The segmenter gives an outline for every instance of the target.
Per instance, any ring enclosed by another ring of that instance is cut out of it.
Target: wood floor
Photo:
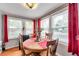
[[[21,49],[20,51],[18,47],[15,48],[12,48],[5,51],[0,54],[0,56],[21,56],[22,54]],[[67,48],[66,46],[62,44],[58,44],[56,55],[59,56],[72,56],[72,54],[70,53],[68,53]],[[44,56],[46,56],[44,54],[46,53],[41,54]]]
[[[0,54],[0,56],[21,56],[22,54],[21,49],[20,51],[18,47],[15,48],[12,48],[5,51]]]
[[[22,56],[22,54],[21,49],[20,51],[18,47],[15,48],[12,48],[5,51],[0,54],[0,56]],[[40,54],[43,56],[45,56],[46,52]]]

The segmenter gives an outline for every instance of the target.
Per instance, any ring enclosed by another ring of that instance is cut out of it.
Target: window
[[[33,21],[26,20],[25,22],[26,34],[32,34],[33,32]]]
[[[20,32],[21,34],[22,28],[22,21],[21,20],[16,18],[8,17],[8,38],[10,39],[17,38],[19,34]]]
[[[52,38],[56,38],[54,39],[58,38],[60,39],[58,40],[66,44],[68,43],[68,30],[67,32],[68,26],[68,11],[66,11],[68,10],[64,11],[60,13],[53,16],[52,17],[53,22],[52,20],[52,26],[53,34]]]
[[[48,33],[49,31],[49,18],[48,18],[41,20],[41,31],[42,29],[41,33],[41,37],[44,38],[45,37],[45,33]]]

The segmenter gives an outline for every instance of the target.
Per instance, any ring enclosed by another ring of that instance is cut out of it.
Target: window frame
[[[18,20],[22,22],[22,28],[23,26],[23,22],[21,18],[19,18],[8,16],[8,18],[7,25],[9,20],[9,19],[17,21],[15,20]],[[9,31],[8,33],[8,39],[10,40],[17,39],[18,36],[13,38],[9,38]],[[9,30],[9,27],[8,28]]]
[[[61,12],[68,11],[68,8],[66,6],[64,9],[60,9],[62,10],[55,13],[52,15],[51,16],[52,19],[52,16],[57,15],[58,17],[58,15],[63,13]],[[68,44],[68,28],[67,29],[67,42],[60,41],[58,42],[67,46]],[[52,31],[52,26],[51,29]],[[68,26],[68,24],[66,25]],[[67,13],[67,15],[68,15],[68,14]],[[51,25],[52,25],[52,24],[51,23]]]
[[[52,23],[51,20],[52,20],[52,16],[54,16],[54,15],[58,14],[66,10],[68,10],[68,5],[66,5],[65,7],[63,7],[60,9],[54,12],[53,13],[51,12],[52,13],[42,18],[42,20],[46,18],[49,18],[50,21],[49,22],[50,25],[49,25],[49,32],[53,35],[53,31],[52,31]],[[64,43],[59,41],[59,43],[63,44],[67,46],[67,44]],[[51,38],[51,39],[53,39]],[[51,25],[51,26],[50,26]]]
[[[33,20],[25,20],[24,23],[25,23],[24,26],[26,29],[25,28],[25,33],[27,36],[26,32],[27,30],[26,26],[27,28],[26,23],[27,22],[31,22],[32,24],[32,29],[30,28],[28,28],[32,30],[32,33],[30,33],[27,35],[33,34]]]
[[[48,22],[48,28],[43,28],[41,27],[41,30],[43,29],[43,31],[48,30],[48,33],[49,33],[49,29],[50,27],[49,27],[49,23],[50,23],[50,17],[45,17],[45,18],[41,19],[41,24],[42,24],[42,21],[45,20],[46,21],[46,20],[49,20],[49,22]],[[43,33],[41,32],[41,34]],[[42,35],[45,36],[45,35]],[[42,37],[45,38],[45,37]],[[42,25],[41,25],[42,26]]]
[[[9,18],[12,18],[13,20],[19,20],[22,21],[22,29],[25,26],[25,23],[26,21],[34,21],[30,19],[16,18],[16,17],[8,16],[8,20],[9,20]],[[9,34],[8,34],[8,38],[9,40],[12,40],[12,39],[17,39],[17,37],[14,38],[9,38]],[[27,32],[25,31],[25,32]],[[8,21],[7,21],[8,22]],[[9,32],[8,32],[9,33]]]

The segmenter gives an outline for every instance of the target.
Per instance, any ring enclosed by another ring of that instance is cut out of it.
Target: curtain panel
[[[41,30],[41,18],[38,18],[38,32],[42,31]]]
[[[68,52],[72,52],[72,54],[77,54],[77,56],[79,52],[78,51],[78,46],[79,48],[78,43],[77,37],[78,35],[78,4],[76,3],[71,3],[73,4],[69,3],[68,8]]]
[[[4,42],[8,42],[8,23],[7,25],[8,21],[8,16],[6,15],[3,16],[4,18],[3,17],[4,21]]]
[[[33,33],[36,33],[36,20],[33,20]]]

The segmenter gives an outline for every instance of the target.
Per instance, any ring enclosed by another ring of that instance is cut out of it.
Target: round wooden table
[[[36,43],[31,43],[28,45],[23,47],[26,49],[30,51],[31,51],[34,56],[40,56],[40,53],[47,50],[47,47],[44,48],[37,43],[39,42],[34,42]]]

